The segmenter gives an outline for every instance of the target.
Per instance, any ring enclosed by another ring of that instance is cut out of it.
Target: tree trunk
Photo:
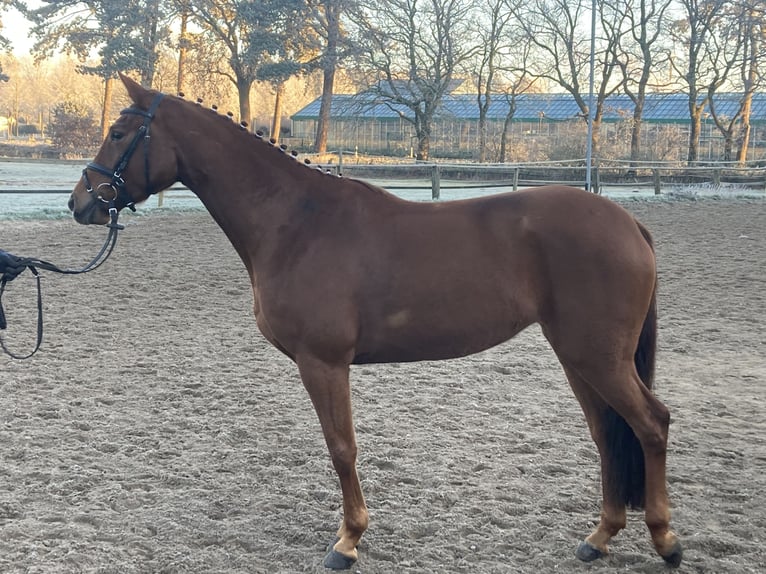
[[[275,86],[275,99],[274,110],[271,128],[271,136],[275,141],[279,141],[281,128],[282,104],[282,98],[284,90],[284,82],[281,82]]]
[[[737,160],[740,166],[744,166],[746,162],[751,133],[751,125],[750,121],[752,108],[752,103],[754,88],[758,76],[757,63],[757,56],[760,46],[760,40],[754,36],[751,42],[750,62],[748,67],[742,109],[742,122],[741,135],[737,152]]]
[[[486,83],[486,89],[483,94],[479,93],[478,100],[479,117],[478,122],[479,147],[478,160],[481,164],[487,161],[487,142],[488,138],[487,131],[487,116],[488,110],[491,104],[491,73]],[[479,90],[482,91],[482,85],[479,83]]]
[[[641,141],[642,121],[644,105],[644,99],[642,95],[639,95],[635,102],[631,131],[630,154],[630,166],[633,170],[637,167],[637,163],[640,159],[641,153]]]
[[[181,14],[179,43],[179,47],[177,77],[177,93],[180,94],[184,92],[185,72],[186,63],[188,51],[187,25],[188,21],[188,12],[184,9]]]
[[[334,82],[338,59],[338,47],[340,36],[340,19],[341,5],[337,0],[325,0],[323,4],[327,25],[327,43],[323,65],[323,84],[320,108],[314,144],[314,152],[323,153],[327,151],[327,144],[331,114],[331,108],[334,89]]]
[[[429,159],[430,149],[430,136],[426,134],[421,134],[417,137],[418,142],[416,154],[416,159],[420,161],[426,161]]]
[[[113,78],[110,77],[105,79],[104,84],[104,93],[101,117],[101,127],[102,139],[105,139],[110,126],[111,108],[113,85]]]
[[[482,163],[486,162],[487,134],[487,127],[486,110],[480,110],[479,125],[478,124],[479,136],[479,156],[478,161]]]
[[[593,122],[591,139],[592,147],[591,146],[592,158],[595,160],[600,154],[601,136],[601,128],[603,116],[603,112],[601,104],[597,105],[596,113],[593,118]]]
[[[499,163],[505,163],[507,159],[507,152],[509,136],[512,125],[512,121],[515,115],[516,107],[516,97],[514,93],[508,102],[509,104],[509,110],[504,120],[503,129],[501,136],[499,155]],[[542,120],[542,114],[541,116],[541,122]]]
[[[512,114],[508,114],[504,120],[503,129],[501,135],[499,154],[499,158],[498,159],[499,163],[505,163],[507,158],[507,152],[509,135],[512,119]]]
[[[699,158],[699,142],[701,131],[701,108],[692,107],[690,117],[691,121],[688,145],[687,164],[689,166],[694,166],[697,162]]]
[[[249,123],[251,119],[250,96],[252,82],[251,81],[240,76],[238,76],[236,82],[238,97],[240,117],[240,121],[245,121]]]
[[[724,136],[724,140],[723,161],[727,162],[731,161],[733,156],[734,141],[733,134],[729,130]]]
[[[415,136],[417,140],[417,146],[415,154],[416,161],[428,161],[430,154],[430,117],[426,111],[419,110],[415,110],[415,123],[414,121]]]
[[[159,15],[159,0],[151,0],[147,5],[147,14],[145,23],[144,36],[143,40],[146,60],[141,70],[141,84],[148,89],[152,87],[155,72],[157,56],[157,34]]]
[[[329,130],[329,126],[331,119],[331,108],[334,85],[335,67],[327,68],[324,71],[323,87],[314,146],[314,151],[318,153],[325,153],[327,150],[327,143]]]
[[[751,126],[750,121],[752,102],[752,93],[748,93],[745,97],[743,108],[742,118],[741,137],[739,143],[739,147],[737,151],[737,161],[740,166],[745,166],[747,159],[747,154],[751,133]]]

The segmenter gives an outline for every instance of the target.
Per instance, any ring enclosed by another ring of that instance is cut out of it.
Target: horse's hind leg
[[[343,498],[343,521],[337,533],[337,539],[324,560],[325,567],[333,569],[348,569],[358,559],[357,545],[368,525],[368,513],[356,470],[356,459],[357,449],[351,408],[348,365],[330,365],[314,358],[298,357],[297,362],[303,383],[309,394],[318,416],[334,467],[339,477]]]
[[[584,561],[592,561],[608,553],[608,542],[626,526],[626,505],[615,484],[616,478],[610,454],[608,429],[605,423],[609,407],[599,395],[593,391],[576,372],[564,366],[565,372],[576,397],[581,406],[586,418],[591,435],[599,450],[601,464],[602,502],[600,520],[596,529],[578,548],[576,553],[578,558]]]
[[[600,552],[607,552],[606,543],[624,524],[625,505],[645,508],[645,520],[657,551],[670,565],[679,566],[682,556],[681,546],[676,536],[669,528],[670,514],[666,483],[666,456],[668,429],[670,417],[667,409],[640,380],[632,361],[616,361],[610,368],[608,360],[598,367],[581,364],[563,363],[586,413],[592,433],[601,453],[604,488],[604,501],[601,523],[578,550],[578,557],[588,560],[598,557]]]

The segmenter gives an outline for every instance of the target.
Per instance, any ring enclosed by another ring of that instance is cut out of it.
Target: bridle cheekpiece
[[[121,111],[121,114],[130,114],[143,116],[144,120],[127,148],[118,160],[112,170],[95,162],[89,162],[83,170],[83,175],[86,185],[86,191],[90,194],[96,193],[96,198],[100,201],[108,204],[113,223],[116,222],[116,213],[125,206],[135,212],[135,202],[125,188],[125,181],[122,175],[140,142],[143,138],[144,146],[145,181],[147,196],[152,195],[153,191],[150,186],[149,159],[150,124],[164,95],[158,92],[147,111],[134,108],[127,108]],[[88,169],[110,178],[109,182],[101,183],[94,189],[88,177]],[[112,197],[108,199],[104,198],[101,193],[101,188],[108,188],[112,190]]]

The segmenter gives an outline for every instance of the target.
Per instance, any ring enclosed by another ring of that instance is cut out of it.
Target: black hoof
[[[676,542],[671,553],[667,555],[662,557],[667,564],[672,567],[679,567],[682,561],[683,555],[683,550],[680,542]]]
[[[584,562],[591,562],[604,556],[604,553],[595,547],[590,544],[586,541],[582,541],[578,546],[576,553],[577,558]]]
[[[337,537],[327,546],[326,551],[328,553],[333,552],[335,544],[338,542],[339,542],[340,538]]]
[[[345,570],[350,569],[352,565],[356,562],[356,559],[348,557],[334,550],[331,550],[324,560],[324,567],[333,570]]]

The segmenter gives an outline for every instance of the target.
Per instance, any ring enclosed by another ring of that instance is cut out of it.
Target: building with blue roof
[[[529,94],[516,95],[514,113],[508,127],[508,149],[506,161],[526,161],[564,158],[555,156],[583,157],[585,147],[586,123],[573,97],[568,94]],[[368,91],[353,95],[334,95],[327,149],[408,157],[413,146],[414,130],[406,118],[412,115],[406,107],[384,102]],[[656,93],[647,95],[643,117],[642,150],[647,160],[682,160],[686,156],[690,119],[687,94],[678,93]],[[452,94],[444,96],[432,130],[431,149],[432,156],[474,158],[478,147],[478,130],[479,110],[476,94]],[[629,154],[630,128],[634,106],[628,95],[612,95],[604,105],[601,157],[626,158]],[[292,138],[294,144],[309,148],[313,143],[320,106],[318,98],[292,116]],[[766,93],[754,94],[750,121],[752,126],[750,159],[761,159],[766,152]],[[498,94],[493,97],[488,112],[489,157],[497,157],[502,131],[511,106],[510,96]],[[706,111],[704,117],[700,142],[700,159],[719,160],[723,150],[723,138]],[[718,94],[714,103],[719,116],[732,117],[738,109],[742,94]]]

